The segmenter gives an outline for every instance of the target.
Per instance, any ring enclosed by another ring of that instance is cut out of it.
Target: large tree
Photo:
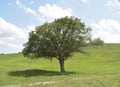
[[[64,65],[64,61],[70,57],[71,57],[74,52],[83,52],[82,49],[88,45],[90,41],[89,41],[91,37],[90,38],[90,33],[91,29],[84,24],[81,20],[75,17],[63,17],[65,18],[61,18],[57,19],[50,23],[44,23],[43,25],[39,26],[36,27],[36,30],[29,33],[29,37],[28,42],[24,45],[23,54],[25,56],[29,58],[39,58],[44,57],[50,59],[55,58],[59,61],[60,67],[61,72],[65,72]]]

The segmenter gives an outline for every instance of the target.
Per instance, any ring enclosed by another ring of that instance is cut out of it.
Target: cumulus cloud
[[[16,0],[16,4],[25,11],[25,12],[29,14],[36,15],[36,12],[30,8],[28,8],[23,4],[19,1],[21,0]]]
[[[116,21],[117,20],[107,19],[103,19],[97,23],[92,23],[92,26],[91,24],[93,31],[92,30],[93,38],[99,37],[103,40],[108,43],[120,43],[120,22]]]
[[[25,43],[27,39],[27,35],[24,31],[13,24],[10,23],[6,21],[2,18],[0,16],[0,53],[4,52],[5,53],[9,52],[14,53],[12,52],[17,52],[21,51],[23,43]]]
[[[44,6],[39,6],[38,10],[40,15],[41,15],[42,18],[40,19],[50,20],[63,17],[68,16],[72,16],[72,10],[69,8],[65,9],[54,4],[53,5],[47,4]]]
[[[42,22],[51,21],[55,19],[67,16],[72,16],[72,10],[69,8],[63,8],[58,6],[54,4],[50,5],[52,4],[47,4],[44,6],[40,6],[38,7],[38,11],[37,12],[33,10],[32,9],[27,7],[23,4],[19,1],[21,0],[16,0],[16,4],[21,8],[27,13],[32,14],[35,18],[36,16],[36,19]]]
[[[117,7],[115,6],[120,7],[120,0],[110,0],[107,2],[107,6],[114,7],[112,6]]]

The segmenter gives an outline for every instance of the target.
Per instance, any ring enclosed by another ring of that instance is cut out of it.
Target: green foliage
[[[95,46],[103,46],[104,42],[104,41],[99,38],[97,38],[95,39],[90,41],[90,45]]]
[[[81,22],[78,18],[70,17],[66,17],[58,19],[51,23],[46,23],[42,25],[37,27],[36,30],[37,31],[32,31],[29,35],[29,39],[27,43],[25,45],[25,49],[24,47],[23,53],[24,55],[32,58],[35,57],[35,58],[39,57],[58,58],[58,59],[62,57],[62,58],[66,59],[72,55],[72,53],[80,51],[78,52],[80,52],[83,46],[85,46],[87,41],[88,41],[90,29],[86,27],[84,23]]]

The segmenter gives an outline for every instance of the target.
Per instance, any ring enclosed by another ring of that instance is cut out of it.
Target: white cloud
[[[30,25],[26,27],[28,28],[27,29],[31,31],[34,31],[35,29],[35,25]]]
[[[92,30],[93,38],[95,38],[99,37],[103,40],[108,43],[120,43],[120,22],[116,21],[117,20],[108,19],[104,19],[102,20],[97,23],[92,23],[92,26],[91,24],[93,31]]]
[[[114,7],[120,7],[120,0],[110,0],[107,2],[107,6]]]
[[[21,51],[23,43],[25,43],[27,40],[27,35],[24,31],[13,24],[10,23],[6,21],[2,18],[0,16],[0,54],[1,52],[8,53],[6,52],[10,53],[9,52],[11,53]]]
[[[36,29],[35,25],[30,25],[26,26],[23,30],[27,37],[28,40],[29,34],[31,31],[35,31],[35,27]]]
[[[33,10],[29,8],[25,8],[25,12],[31,14],[36,15],[36,12]]]
[[[36,15],[36,12],[30,8],[28,8],[23,4],[19,1],[21,0],[16,0],[16,4],[21,8],[24,9],[25,12],[29,14]]]
[[[35,31],[35,25],[29,25],[24,29],[25,33],[29,34],[31,31]]]
[[[89,0],[81,0],[81,3],[82,1],[85,5],[88,1]]]
[[[21,8],[24,7],[19,0],[16,0],[17,6],[18,4]]]
[[[21,8],[27,13],[32,14],[35,18],[36,16],[36,19],[42,22],[51,21],[53,21],[55,19],[67,16],[72,16],[72,10],[69,8],[63,8],[58,6],[54,4],[50,5],[51,4],[47,4],[44,6],[39,6],[38,8],[38,12],[35,11],[30,8],[26,7],[25,5],[20,2],[20,0],[16,0],[16,4]],[[86,0],[83,1],[86,2]]]
[[[63,17],[68,16],[72,16],[72,10],[69,8],[67,8],[65,9],[54,4],[53,5],[47,4],[44,6],[39,6],[38,10],[40,15],[40,18],[39,19],[43,21],[46,20],[53,20],[54,19]]]

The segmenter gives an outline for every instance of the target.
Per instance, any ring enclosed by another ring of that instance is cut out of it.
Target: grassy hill
[[[54,59],[50,61],[49,60],[44,58],[40,59],[33,59],[33,60],[25,58],[22,54],[8,54],[0,55],[0,87],[30,87],[28,86],[35,87],[120,87],[120,44],[105,44],[104,46],[100,47],[94,47],[86,48],[86,50],[89,54],[87,55],[75,53],[74,56],[65,61],[65,68],[67,72],[65,73],[60,73],[58,60]]]

